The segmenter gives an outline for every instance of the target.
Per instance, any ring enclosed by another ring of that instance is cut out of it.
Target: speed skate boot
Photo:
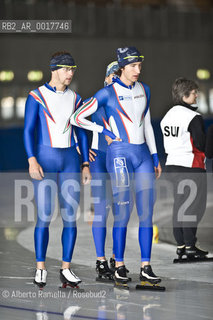
[[[181,251],[180,254],[180,256],[176,259],[173,260],[173,263],[187,263],[204,262],[208,262],[213,261],[213,257],[208,257],[208,251],[206,251],[202,250],[194,245],[192,246],[186,246],[183,254],[181,255]],[[182,255],[187,256],[182,258]],[[178,248],[177,250],[177,255],[178,253]]]
[[[180,259],[181,260],[183,255],[185,255],[185,245],[181,246],[178,246],[176,252],[177,256],[178,254],[178,259]]]
[[[62,283],[62,288],[67,288],[65,287],[69,286],[73,288],[78,288],[78,284],[82,282],[74,273],[71,269],[65,268],[67,269],[60,269],[60,279]]]
[[[141,267],[140,272],[140,280],[146,282],[147,282],[152,285],[156,284],[161,282],[161,279],[153,273],[151,265],[146,265],[143,267]]]
[[[116,262],[114,258],[112,258],[114,257],[110,258],[110,266],[111,272],[112,270],[114,275],[116,268]],[[130,277],[128,277],[128,281],[132,281],[132,278]],[[126,273],[129,273],[129,271],[125,266],[126,270]]]
[[[98,275],[96,278],[96,281],[112,281],[114,280],[113,277],[114,274],[112,270],[109,268],[107,260],[102,260],[104,261],[97,260],[96,263],[96,271]]]
[[[206,257],[204,256],[208,255],[208,251],[205,251],[198,248],[194,245],[192,246],[186,246],[185,251],[186,256],[190,258],[197,258],[195,257],[201,258]]]
[[[154,290],[161,291],[165,291],[166,289],[166,288],[162,286],[158,286],[161,281],[161,279],[153,273],[152,269],[150,265],[146,265],[143,267],[141,267],[139,277],[141,282],[140,285],[136,285],[136,289],[139,290],[147,290],[156,291]]]
[[[36,269],[35,277],[34,280],[34,284],[36,284],[39,288],[43,288],[46,284],[47,272],[47,270],[43,269]]]
[[[116,268],[114,276],[115,284],[117,286],[123,287],[128,289],[127,282],[128,284],[129,279],[127,275],[127,273],[125,265],[121,265],[123,266],[120,266]]]

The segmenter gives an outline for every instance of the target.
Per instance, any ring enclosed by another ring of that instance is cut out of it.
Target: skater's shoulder
[[[148,85],[142,81],[137,81],[136,84],[139,84],[146,92],[150,92],[150,88],[149,85]]]

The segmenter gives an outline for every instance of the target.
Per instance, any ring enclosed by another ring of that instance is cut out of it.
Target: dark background
[[[9,82],[0,82],[0,170],[23,170],[27,168],[27,162],[23,144],[23,117],[17,116],[17,106],[16,102],[18,97],[27,97],[27,93],[50,79],[49,62],[51,54],[56,51],[69,50],[75,59],[78,68],[73,81],[72,86],[85,100],[103,86],[105,71],[107,64],[116,59],[116,47],[135,45],[145,57],[140,80],[148,84],[151,89],[151,111],[159,154],[163,158],[162,138],[158,123],[171,105],[171,86],[176,77],[183,76],[196,80],[200,87],[201,94],[199,103],[200,111],[204,116],[206,128],[213,120],[213,27],[213,0],[143,0],[79,1],[27,0],[0,0],[0,20],[20,19],[27,20],[42,20],[67,19],[72,20],[72,33],[38,33],[34,34],[20,33],[0,33],[0,70],[12,70],[15,78]],[[14,98],[13,114],[7,120],[3,115],[2,99],[9,96]],[[26,78],[29,70],[41,70],[44,78],[39,82],[31,82]],[[207,69],[211,75],[208,79],[197,79],[197,69]]]

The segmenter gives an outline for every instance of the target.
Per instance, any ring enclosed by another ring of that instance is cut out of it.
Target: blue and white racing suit
[[[122,141],[113,141],[111,145],[107,148],[107,169],[111,177],[114,202],[114,222],[113,237],[116,261],[123,261],[125,248],[127,225],[130,217],[131,209],[131,203],[130,198],[131,192],[131,188],[134,188],[137,211],[139,219],[139,241],[142,261],[150,261],[153,229],[152,224],[153,208],[155,200],[155,183],[154,166],[158,167],[158,159],[153,129],[151,123],[149,107],[150,99],[150,88],[145,84],[140,82],[136,82],[131,86],[127,86],[117,77],[112,84],[100,90],[90,99],[77,110],[71,118],[71,123],[82,128],[94,131],[108,135],[113,139],[118,136]],[[107,130],[101,125],[96,124],[86,119],[90,115],[96,112],[100,107],[104,107],[107,121],[111,131]]]
[[[49,226],[54,210],[55,198],[57,192],[58,194],[63,222],[62,243],[63,248],[62,259],[67,262],[71,261],[77,233],[76,224],[76,214],[80,197],[80,160],[75,145],[74,132],[73,127],[70,122],[70,117],[74,112],[82,103],[81,97],[73,91],[67,88],[62,92],[55,89],[47,83],[30,92],[26,102],[25,114],[24,143],[28,158],[35,157],[43,169],[45,177],[42,181],[33,180],[37,207],[37,222],[34,234],[36,258],[37,261],[45,261],[46,253],[49,237]],[[76,133],[83,161],[88,161],[88,142],[86,132],[82,129],[78,128]],[[35,131],[37,134],[37,151],[35,147]]]

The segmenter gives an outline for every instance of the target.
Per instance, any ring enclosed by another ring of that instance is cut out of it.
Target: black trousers
[[[202,218],[205,212],[206,207],[207,193],[207,176],[205,170],[198,168],[189,168],[178,166],[166,166],[166,175],[168,180],[172,182],[173,186],[174,197],[173,214],[173,233],[178,246],[184,245],[189,246],[195,245],[197,240],[196,236],[197,230],[198,225]]]

